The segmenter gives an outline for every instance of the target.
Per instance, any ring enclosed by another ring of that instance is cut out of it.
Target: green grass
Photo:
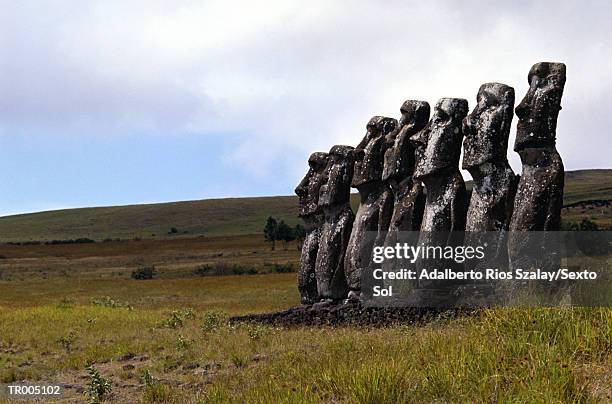
[[[10,216],[0,218],[0,241],[52,240],[72,239],[83,237],[95,239],[114,238],[131,239],[135,237],[148,238],[157,238],[172,237],[168,233],[173,226],[179,231],[174,237],[185,235],[228,235],[261,233],[267,216],[271,215],[283,219],[292,226],[300,222],[297,216],[297,199],[293,197],[280,196],[271,197],[215,199],[154,204],[71,209]]]
[[[72,209],[9,216],[0,218],[0,241],[14,241],[68,239],[73,239],[85,237],[95,239],[114,238],[131,239],[135,237],[146,238],[157,238],[202,235],[214,236],[219,235],[261,234],[266,217],[270,215],[280,218],[293,225],[300,222],[297,216],[298,201],[293,195],[272,197],[216,199],[193,201],[140,205]],[[612,170],[581,170],[566,173],[565,204],[596,199],[612,200]],[[351,203],[355,211],[358,205],[358,195],[352,194]],[[179,231],[176,235],[171,236],[167,234],[173,226]]]
[[[608,200],[612,199],[612,170],[605,170],[582,170],[566,172],[564,195],[564,204],[571,204],[583,201],[596,200]]]
[[[61,279],[51,283],[0,283],[0,383],[21,380],[39,383],[64,382],[74,386],[66,391],[70,398],[85,397],[75,389],[87,383],[85,366],[91,361],[102,376],[112,383],[114,399],[120,402],[322,402],[339,403],[450,402],[610,402],[612,366],[612,309],[487,309],[476,317],[437,321],[424,326],[397,326],[379,329],[309,327],[289,329],[252,325],[227,325],[227,315],[278,309],[298,302],[294,273],[246,277],[226,277],[191,280],[100,283],[61,284]],[[133,309],[90,304],[89,297],[103,293],[114,293],[111,297],[130,303]],[[240,283],[247,278],[250,285]]]

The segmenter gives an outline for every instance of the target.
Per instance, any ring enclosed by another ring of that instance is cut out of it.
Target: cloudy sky
[[[439,97],[464,97],[473,105],[479,85],[492,80],[514,86],[519,101],[527,89],[527,73],[532,64],[539,61],[565,61],[568,75],[558,126],[558,145],[567,169],[610,168],[611,116],[612,7],[610,1],[481,1],[367,1],[159,1],[155,0],[53,1],[0,1],[0,215],[61,208],[239,196],[290,194],[305,171],[309,152],[329,149],[332,144],[357,144],[363,135],[366,122],[373,115],[397,116],[404,99],[422,99],[434,104]],[[515,170],[520,171],[520,161],[512,151],[508,155]]]

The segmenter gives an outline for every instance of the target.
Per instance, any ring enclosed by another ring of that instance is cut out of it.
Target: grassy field
[[[293,196],[215,199],[206,200],[142,205],[73,209],[0,217],[0,241],[55,240],[75,239],[84,237],[100,240],[107,238],[131,239],[136,237],[143,238],[161,238],[204,235],[208,236],[227,235],[261,234],[265,218],[270,215],[283,219],[291,225],[297,224],[297,198]],[[570,204],[582,201],[599,200],[612,200],[612,170],[581,170],[566,173],[565,203]],[[611,213],[609,204],[604,213],[599,209],[589,209],[590,205],[583,207],[569,209],[567,213],[577,220],[587,217],[593,218],[597,223],[612,225],[608,220],[600,221],[602,217],[609,217]],[[354,194],[351,201],[355,211],[358,204],[358,196]],[[172,227],[177,228],[177,233],[172,235],[168,234]]]
[[[115,402],[321,402],[374,403],[397,402],[608,402],[612,399],[612,310],[602,309],[488,309],[475,317],[450,320],[443,317],[425,326],[398,326],[379,329],[343,328],[303,328],[287,329],[250,325],[227,325],[227,315],[280,309],[298,303],[294,274],[261,275],[142,281],[85,280],[75,281],[59,278],[47,281],[0,282],[0,383],[27,381],[35,383],[64,383],[65,400],[85,400],[89,381],[85,368],[90,362],[113,387],[108,399]],[[100,299],[107,294],[113,299]]]
[[[199,201],[129,207],[80,209],[0,218],[1,240],[29,240],[120,237],[125,240],[82,244],[34,245],[0,244],[0,383],[63,384],[66,402],[96,401],[87,395],[90,383],[108,381],[113,390],[101,399],[116,402],[317,402],[340,403],[434,402],[612,402],[612,309],[487,309],[475,316],[453,319],[443,316],[426,325],[361,328],[304,327],[289,329],[251,325],[229,325],[227,316],[278,310],[299,304],[295,273],[277,273],[279,268],[296,267],[300,255],[296,244],[280,245],[273,252],[260,233],[268,213],[296,224],[294,197]],[[592,219],[603,225],[610,224],[610,206],[590,202],[609,198],[612,170],[598,172],[567,173],[565,220]],[[130,273],[144,266],[155,266],[156,272],[153,280],[133,280]],[[258,273],[235,276],[202,276],[202,267],[232,272]],[[177,227],[179,234],[168,236],[169,227]],[[0,404],[7,400],[0,393]]]
[[[193,277],[196,270],[205,265],[212,267],[236,267],[263,272],[271,272],[275,264],[290,264],[296,267],[299,260],[299,250],[294,242],[288,244],[285,250],[280,242],[274,252],[260,235],[210,237],[182,238],[160,240],[116,241],[80,244],[38,245],[20,245],[0,244],[0,280],[13,281],[41,279],[66,278],[75,280],[84,279],[130,279],[132,271],[144,266],[154,266],[157,272],[156,277],[164,279],[188,277]]]
[[[504,401],[525,402],[603,402],[612,400],[612,309],[504,309],[486,310],[475,317],[454,319],[442,317],[424,326],[397,326],[379,329],[310,327],[290,329],[251,325],[228,325],[227,316],[283,309],[299,303],[295,273],[275,274],[270,268],[273,263],[297,263],[298,251],[294,244],[272,251],[260,236],[224,237],[132,241],[68,245],[1,245],[0,255],[0,383],[64,384],[65,400],[85,401],[91,379],[85,368],[90,363],[113,388],[107,399],[116,402],[321,402],[339,403]],[[239,265],[270,273],[238,276],[198,276],[193,272],[201,265]],[[154,280],[130,280],[130,272],[142,264],[155,265],[159,270]]]

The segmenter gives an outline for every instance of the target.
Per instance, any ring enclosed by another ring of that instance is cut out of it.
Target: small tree
[[[271,242],[272,244],[271,250],[275,250],[275,243],[278,238],[278,221],[271,216],[269,216],[266,221],[266,224],[263,230],[266,242]]]
[[[278,224],[277,231],[277,239],[283,241],[283,244],[284,250],[287,250],[287,243],[291,241],[295,240],[295,235],[293,229],[286,224],[282,219]]]
[[[293,230],[295,238],[297,241],[297,249],[300,250],[302,249],[303,243],[306,235],[306,231],[303,225],[299,224],[297,224]]]

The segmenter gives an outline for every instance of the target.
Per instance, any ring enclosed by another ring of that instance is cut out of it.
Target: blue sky
[[[286,183],[271,181],[266,177],[248,176],[238,167],[224,162],[223,158],[233,146],[241,142],[241,135],[212,135],[200,136],[193,134],[170,137],[143,133],[127,135],[112,139],[101,137],[70,138],[58,136],[52,137],[36,135],[20,136],[10,141],[3,138],[0,143],[4,154],[12,158],[0,160],[0,181],[4,189],[1,205],[7,214],[61,208],[184,200],[243,195],[248,196],[285,194],[289,192]]]
[[[465,1],[458,7],[454,1],[389,1],[359,0],[347,3],[318,0],[252,2],[240,0],[196,0],[18,1],[0,0],[0,215],[70,207],[128,204],[218,197],[290,194],[306,169],[309,152],[328,149],[334,144],[357,145],[364,133],[366,123],[373,114],[397,117],[404,99],[424,99],[432,105],[441,97],[463,97],[473,106],[479,85],[495,80],[515,87],[518,102],[526,92],[529,67],[537,61],[561,61],[567,64],[568,76],[558,128],[558,147],[567,169],[610,168],[612,114],[609,105],[612,83],[608,65],[612,57],[612,7],[608,1],[565,1],[515,2]],[[510,150],[508,156],[515,171],[521,171],[518,157]],[[515,118],[509,144],[514,140]]]

